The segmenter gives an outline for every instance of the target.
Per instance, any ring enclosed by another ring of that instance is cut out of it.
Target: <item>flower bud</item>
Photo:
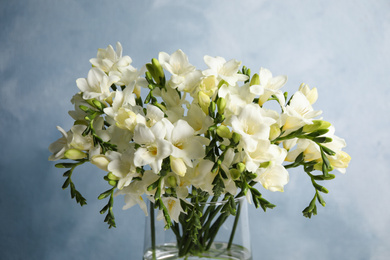
[[[230,170],[230,174],[233,180],[235,180],[239,178],[241,174],[241,172],[237,169],[233,168],[231,169]]]
[[[219,125],[221,126],[218,126],[216,131],[217,135],[221,137],[230,139],[232,136],[232,135],[229,128],[228,127],[224,125]]]
[[[105,155],[96,155],[91,158],[90,162],[99,168],[105,171],[108,171],[107,167],[110,161],[109,161]]]
[[[162,67],[158,60],[155,58],[154,58],[150,61],[152,61],[152,65],[154,66],[156,74],[159,77],[164,77],[164,72]]]
[[[239,170],[240,173],[244,172],[246,168],[245,164],[240,162],[240,164],[239,162],[236,166],[236,169]]]
[[[303,131],[308,133],[316,131],[316,130],[325,129],[329,128],[331,125],[332,124],[326,121],[320,120],[312,120],[313,124],[306,125],[303,127]]]
[[[219,114],[223,114],[226,106],[226,100],[224,98],[220,97],[219,97],[217,101],[218,113]]]
[[[117,181],[111,180],[107,182],[110,184],[108,185],[115,187],[117,185]]]
[[[279,125],[275,124],[274,124],[270,126],[270,130],[269,139],[272,140],[276,139],[280,134],[281,132]]]
[[[233,132],[232,137],[232,141],[236,144],[238,144],[240,141],[241,135],[237,133]]]
[[[208,109],[210,105],[210,100],[209,96],[206,95],[203,91],[199,91],[198,94],[198,101],[200,106],[205,114],[208,114]]]
[[[113,174],[114,173],[109,172],[107,175],[108,179],[111,180],[119,180],[120,178]]]
[[[171,167],[173,172],[180,176],[184,176],[186,172],[187,168],[183,160],[179,158],[176,158],[172,156],[170,156],[170,161]]]
[[[216,108],[216,105],[214,101],[213,100],[210,104],[209,109],[209,114],[213,114]]]
[[[167,179],[166,179],[169,186],[174,187],[178,186],[177,185],[176,177],[171,175],[172,176],[167,177]]]
[[[250,86],[255,85],[260,85],[260,79],[258,74],[256,74],[258,73],[254,74],[250,82]]]
[[[85,158],[87,155],[87,154],[77,149],[73,149],[73,148],[68,150],[64,153],[64,157],[68,159],[74,160],[81,159]]]

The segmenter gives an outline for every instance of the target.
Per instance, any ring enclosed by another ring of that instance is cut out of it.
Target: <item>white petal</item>
[[[134,133],[134,139],[135,143],[140,144],[145,144],[154,142],[155,138],[155,137],[153,133],[149,128],[142,124],[138,124],[135,126]]]

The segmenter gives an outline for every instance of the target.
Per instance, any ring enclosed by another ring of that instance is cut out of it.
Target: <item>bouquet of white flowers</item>
[[[268,69],[262,68],[252,76],[249,69],[236,60],[227,61],[221,57],[203,57],[208,69],[199,70],[189,63],[187,56],[180,49],[170,55],[162,52],[139,70],[131,66],[132,60],[129,56],[122,56],[122,46],[117,42],[116,52],[112,46],[98,50],[97,57],[90,60],[92,66],[86,78],[77,79],[76,84],[80,91],[71,100],[76,109],[68,113],[75,121],[69,132],[57,127],[63,136],[48,147],[52,154],[48,160],[68,159],[72,161],[55,164],[59,168],[67,168],[63,190],[70,186],[71,196],[81,205],[87,204],[85,198],[77,191],[72,179],[73,169],[86,162],[90,162],[107,173],[104,178],[112,188],[100,194],[99,199],[109,198],[107,204],[100,213],[107,213],[105,220],[111,228],[116,226],[113,211],[114,195],[124,194],[126,209],[138,204],[147,215],[146,197],[158,209],[168,228],[172,228],[179,240],[192,240],[191,245],[178,245],[181,256],[190,252],[206,250],[213,237],[203,237],[207,232],[201,232],[211,212],[202,212],[197,205],[201,202],[224,200],[230,202],[217,210],[225,214],[236,214],[235,198],[245,196],[249,202],[265,210],[275,206],[263,198],[255,184],[260,183],[265,189],[282,192],[289,179],[288,168],[301,166],[310,179],[314,189],[314,197],[303,211],[303,216],[310,217],[316,214],[316,201],[325,207],[325,202],[320,194],[329,192],[317,182],[332,179],[336,176],[330,173],[334,168],[344,173],[351,157],[341,149],[346,145],[344,140],[334,135],[334,127],[328,122],[317,118],[322,112],[313,109],[312,105],[317,99],[317,90],[304,84],[290,97],[280,89],[288,81],[286,76],[273,76]],[[281,112],[265,107],[268,101],[276,102]],[[186,225],[185,233],[180,234],[178,224]]]

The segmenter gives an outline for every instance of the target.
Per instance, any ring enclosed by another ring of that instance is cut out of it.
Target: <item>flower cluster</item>
[[[328,191],[316,181],[334,179],[335,175],[328,173],[334,169],[344,172],[350,160],[349,155],[342,150],[346,145],[344,140],[334,135],[334,128],[329,122],[316,118],[322,113],[311,106],[317,101],[317,90],[304,84],[289,99],[287,93],[281,90],[287,81],[287,76],[273,76],[268,69],[262,68],[252,76],[249,69],[241,66],[241,62],[220,57],[205,56],[204,61],[208,68],[201,71],[191,64],[181,49],[171,54],[161,52],[158,57],[138,70],[131,65],[132,58],[122,55],[122,47],[118,42],[115,49],[111,46],[98,50],[97,57],[90,60],[92,66],[86,78],[77,79],[76,83],[79,91],[71,100],[76,108],[68,113],[76,122],[68,132],[58,127],[63,137],[50,145],[49,150],[53,153],[48,160],[70,159],[74,162],[56,164],[60,168],[68,168],[64,175],[67,179],[62,188],[70,186],[71,194],[82,206],[86,201],[77,190],[71,178],[74,168],[85,162],[90,162],[107,173],[104,179],[113,187],[99,195],[99,199],[111,197],[101,213],[107,212],[106,222],[111,226],[116,226],[112,210],[114,195],[124,194],[126,209],[138,204],[147,214],[145,198],[151,200],[161,211],[161,218],[165,219],[168,227],[178,221],[179,215],[187,213],[186,205],[190,205],[193,198],[207,195],[231,200],[238,196],[246,196],[250,202],[265,209],[275,207],[265,199],[254,185],[260,183],[265,189],[282,192],[289,181],[288,168],[301,166],[311,179],[315,192],[314,198],[302,213],[308,217],[316,213],[316,201],[326,205],[319,192]],[[268,101],[275,102],[280,108],[280,113],[265,106]]]

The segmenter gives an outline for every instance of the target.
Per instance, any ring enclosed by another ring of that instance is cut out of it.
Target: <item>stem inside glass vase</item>
[[[144,259],[196,259],[200,258],[219,259],[251,259],[249,238],[242,238],[242,236],[249,236],[247,209],[245,204],[245,211],[243,211],[243,204],[247,199],[243,197],[238,198],[228,197],[221,198],[202,194],[203,196],[192,197],[189,202],[182,202],[185,209],[179,216],[178,223],[173,222],[171,226],[171,231],[166,230],[160,235],[161,229],[157,225],[162,226],[161,221],[156,221],[156,214],[154,204],[150,202],[150,218],[151,220],[149,228],[150,235],[149,240],[150,245],[149,258]],[[170,254],[171,258],[160,258],[165,254]],[[246,212],[243,216],[242,212]]]

